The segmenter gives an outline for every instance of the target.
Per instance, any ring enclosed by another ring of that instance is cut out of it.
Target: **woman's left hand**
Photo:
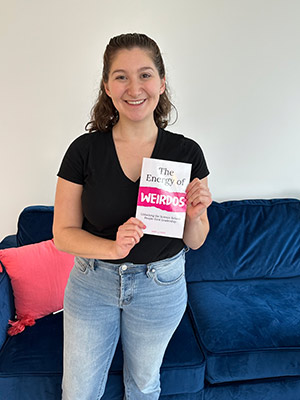
[[[186,191],[187,207],[186,213],[188,218],[192,220],[200,217],[206,210],[212,202],[212,198],[207,183],[207,178],[201,179],[195,178],[187,187]]]

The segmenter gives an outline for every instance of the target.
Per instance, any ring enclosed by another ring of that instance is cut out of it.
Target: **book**
[[[154,235],[178,238],[183,238],[183,234],[186,214],[186,194],[185,192],[190,180],[191,168],[192,164],[186,163],[148,158],[144,158],[142,168],[138,197],[136,213],[136,218],[140,219],[146,226],[143,233]]]

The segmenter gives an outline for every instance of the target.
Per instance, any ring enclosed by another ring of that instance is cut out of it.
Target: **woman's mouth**
[[[127,104],[135,106],[143,104],[146,100],[147,99],[144,99],[140,100],[125,100],[125,101]]]

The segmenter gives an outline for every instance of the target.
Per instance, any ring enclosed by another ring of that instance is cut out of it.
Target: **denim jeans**
[[[126,400],[157,400],[160,394],[160,369],[166,348],[184,313],[186,307],[187,295],[184,271],[185,259],[185,248],[174,257],[145,265],[127,263],[118,265],[97,260],[76,257],[65,292],[64,311],[64,349],[63,400],[99,400],[104,393],[109,369],[120,335],[121,336],[124,360],[123,373]]]

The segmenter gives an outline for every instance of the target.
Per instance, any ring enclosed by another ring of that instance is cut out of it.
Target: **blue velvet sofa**
[[[187,252],[186,274],[189,296],[188,307],[180,325],[170,342],[161,368],[162,400],[300,400],[300,201],[296,199],[273,199],[268,200],[244,200],[219,203],[214,202],[208,210],[211,229],[205,244],[198,250]],[[8,320],[14,317],[14,301],[10,280],[4,268],[0,281],[0,400],[59,400],[61,396],[63,330],[61,313],[49,315],[39,319],[34,326],[26,328],[24,332],[12,337],[7,336]],[[17,234],[6,237],[0,244],[1,248],[22,246],[51,238],[53,207],[32,206],[24,209],[19,217]],[[119,343],[110,371],[104,400],[122,400],[123,394],[122,375],[122,351]]]

